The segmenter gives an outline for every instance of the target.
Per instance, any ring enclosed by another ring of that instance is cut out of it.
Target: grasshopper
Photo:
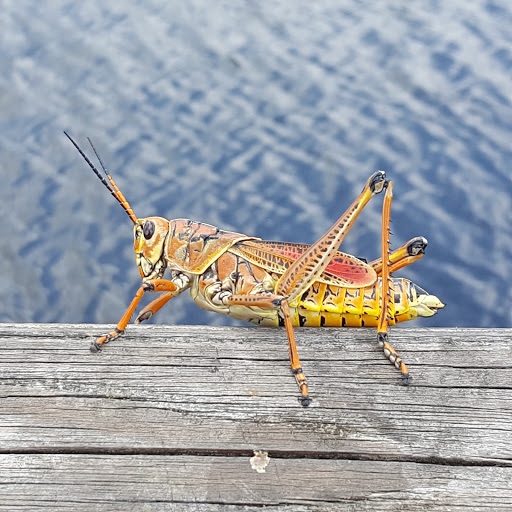
[[[297,350],[294,330],[295,326],[377,327],[377,340],[386,357],[401,373],[401,382],[406,386],[410,380],[408,368],[388,340],[389,325],[416,318],[432,316],[445,305],[441,301],[407,279],[391,277],[391,273],[422,258],[428,242],[423,236],[414,238],[392,253],[389,247],[389,227],[393,185],[380,170],[369,178],[360,194],[328,231],[312,245],[268,241],[238,233],[225,231],[211,225],[186,219],[169,220],[159,217],[138,218],[103,163],[90,139],[88,140],[104,172],[102,175],[73,139],[64,132],[92,170],[119,203],[133,223],[135,259],[143,282],[115,329],[92,343],[91,350],[96,353],[107,343],[123,334],[140,301],[146,292],[160,292],[159,296],[142,309],[135,320],[136,325],[149,319],[171,299],[189,289],[194,301],[202,308],[262,326],[284,326],[287,334],[291,367],[301,393],[300,400],[303,407],[311,404],[307,382]],[[373,196],[383,192],[381,257],[370,263],[339,251],[338,248],[358,216]],[[171,278],[162,278],[167,268]]]

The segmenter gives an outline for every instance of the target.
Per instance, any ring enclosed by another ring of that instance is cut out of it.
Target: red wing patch
[[[332,284],[349,287],[362,287],[369,286],[375,283],[377,277],[376,273],[372,267],[359,259],[355,257],[338,251],[336,255],[326,268],[323,273],[320,280]],[[252,240],[238,243],[236,247],[241,249],[246,248],[245,254],[251,253],[257,255],[258,261],[253,261],[257,264],[260,264],[269,270],[276,271],[276,268],[268,268],[264,260],[272,261],[272,267],[275,267],[276,259],[281,268],[277,272],[284,273],[289,265],[284,265],[282,262],[297,260],[309,246],[304,244],[268,241]],[[270,258],[271,255],[280,256],[283,258]]]

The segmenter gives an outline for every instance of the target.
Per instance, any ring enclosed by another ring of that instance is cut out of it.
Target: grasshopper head
[[[137,219],[134,225],[134,249],[136,256],[136,260],[141,276],[144,280],[161,278],[166,268],[166,263],[164,253],[164,248],[167,235],[169,231],[169,221],[160,217],[149,217],[147,218]]]

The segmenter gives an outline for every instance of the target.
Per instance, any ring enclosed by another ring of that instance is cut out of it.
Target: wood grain
[[[414,380],[408,388],[399,385],[399,375],[378,349],[373,329],[297,329],[297,343],[314,403],[307,409],[298,404],[298,390],[289,368],[286,336],[281,329],[186,326],[131,326],[126,335],[97,354],[89,353],[89,343],[111,326],[0,324],[0,510],[240,510],[260,509],[263,504],[279,510],[512,510],[512,329],[394,329],[390,340],[408,365]],[[270,460],[265,473],[257,473],[249,463],[255,449],[268,451]]]

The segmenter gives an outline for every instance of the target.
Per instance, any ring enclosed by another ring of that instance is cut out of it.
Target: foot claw
[[[107,335],[103,336],[99,338],[91,344],[90,348],[91,352],[97,352],[101,351],[103,345],[118,337],[120,335],[124,333],[124,330],[121,330],[117,328],[116,329]]]
[[[309,406],[311,404],[312,400],[309,396],[303,396],[299,398],[299,400],[302,406],[305,407]]]
[[[402,375],[400,378],[400,384],[403,386],[408,386],[410,385],[412,380],[412,376],[408,375]]]
[[[90,347],[90,351],[94,353],[99,352],[101,351],[102,345],[102,344],[95,341],[96,342],[92,342]]]

